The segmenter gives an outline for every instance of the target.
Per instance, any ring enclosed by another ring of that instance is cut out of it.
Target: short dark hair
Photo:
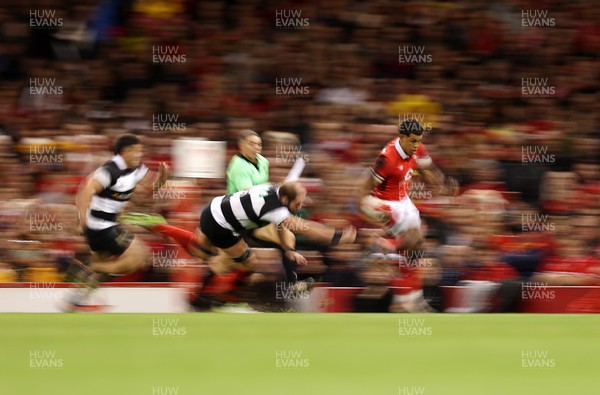
[[[257,133],[252,130],[248,129],[243,129],[245,130],[240,131],[238,137],[238,141],[242,141],[251,136],[256,136],[260,137]]]
[[[119,154],[127,147],[134,145],[141,144],[140,138],[132,134],[126,134],[121,136],[117,139],[117,140],[113,148],[114,155],[115,154]]]
[[[418,135],[422,135],[425,130],[421,124],[417,120],[413,119],[405,119],[399,126],[399,134],[408,136],[411,134]]]

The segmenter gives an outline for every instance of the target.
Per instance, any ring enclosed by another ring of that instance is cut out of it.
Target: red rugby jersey
[[[377,157],[374,165],[371,170],[373,176],[376,180],[377,184],[373,191],[373,195],[378,198],[383,200],[396,201],[402,200],[408,193],[410,184],[410,180],[415,169],[419,167],[427,167],[431,163],[431,159],[424,145],[420,144],[414,155],[410,156],[405,152],[400,145],[399,138],[396,138],[387,144]]]

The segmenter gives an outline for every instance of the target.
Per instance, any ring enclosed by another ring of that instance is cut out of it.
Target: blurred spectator
[[[367,265],[361,273],[362,282],[364,289],[354,297],[354,307],[357,312],[388,312],[393,298],[393,292],[387,285],[392,277],[394,272],[393,267],[395,266],[390,266],[387,257],[382,254],[374,254],[369,257]]]
[[[586,246],[586,241],[574,237],[570,237],[559,240],[559,250],[558,254],[547,258],[536,273],[531,277],[531,281],[549,285],[600,285],[600,259],[591,252]]]
[[[327,255],[327,270],[323,277],[323,281],[329,283],[333,286],[350,287],[361,286],[362,283],[358,276],[361,270],[360,264],[362,256],[359,244],[351,244],[333,247]]]

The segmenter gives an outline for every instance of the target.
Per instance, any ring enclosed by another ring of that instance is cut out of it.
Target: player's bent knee
[[[201,244],[197,241],[193,241],[193,242],[189,244],[186,250],[189,254],[197,258],[207,260],[213,257],[218,255],[218,250],[214,250],[206,247]]]
[[[199,259],[208,260],[218,255],[219,251],[218,249],[214,247],[210,241],[202,232],[199,228],[196,228],[194,232],[196,236],[196,239],[191,241],[186,247],[186,251],[191,255]]]
[[[249,248],[247,248],[245,252],[240,256],[236,258],[233,258],[234,262],[238,263],[242,263],[250,258],[251,254],[251,249]]]
[[[245,271],[252,272],[256,270],[257,264],[256,256],[254,252],[249,248],[242,255],[236,258],[232,258],[234,262],[242,267]]]
[[[142,268],[150,264],[151,262],[149,254],[150,250],[145,243],[136,237],[132,242],[128,249],[120,256],[116,263],[115,270],[118,270],[117,274],[124,274],[133,272]]]

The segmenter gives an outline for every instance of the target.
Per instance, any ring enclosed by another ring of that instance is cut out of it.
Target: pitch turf
[[[0,314],[0,395],[91,395],[134,394],[148,395],[247,394],[276,395],[359,394],[377,395],[452,394],[590,394],[599,392],[600,346],[600,315],[446,315],[346,314],[160,314]]]

